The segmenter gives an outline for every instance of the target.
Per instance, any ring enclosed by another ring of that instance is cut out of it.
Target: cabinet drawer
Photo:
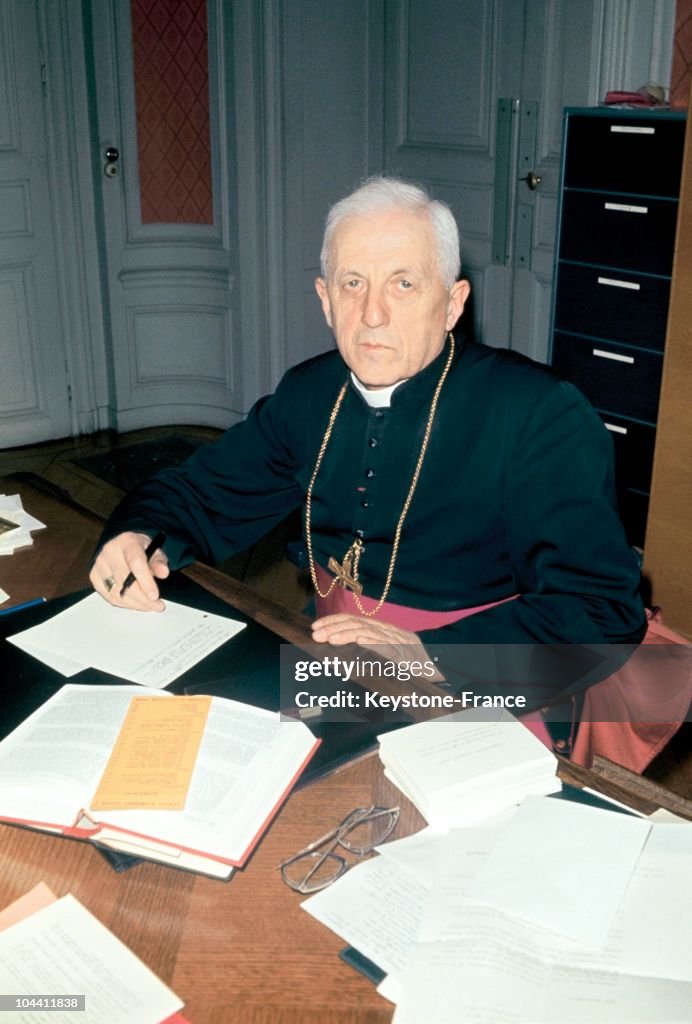
[[[633,489],[645,492],[650,490],[655,444],[656,428],[628,420],[621,417],[601,413],[601,417],[613,440],[616,475],[618,490]]]
[[[594,193],[565,191],[560,238],[560,258],[564,259],[669,276],[672,269],[673,253],[678,205],[674,200],[636,199],[620,194],[607,195]]]
[[[662,355],[557,333],[555,333],[552,364],[556,372],[579,387],[594,405],[601,410],[654,423],[657,415],[662,367]]]
[[[567,330],[633,345],[663,350],[665,340],[670,284],[668,279],[615,271],[605,271],[588,266],[561,263],[558,268],[555,319],[557,329]]]
[[[644,195],[678,197],[685,130],[685,119],[658,119],[654,117],[624,117],[616,115],[612,117],[569,115],[567,123],[567,136],[565,166],[565,186],[632,193]]]

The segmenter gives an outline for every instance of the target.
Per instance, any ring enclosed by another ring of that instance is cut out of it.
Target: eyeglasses
[[[343,875],[352,865],[345,857],[335,852],[338,846],[358,857],[363,857],[390,836],[397,824],[400,812],[398,807],[384,808],[376,805],[365,808],[357,808],[349,813],[338,826],[278,865],[284,882],[295,891],[306,895],[324,889]]]

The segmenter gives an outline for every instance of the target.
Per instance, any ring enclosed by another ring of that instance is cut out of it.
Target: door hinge
[[[520,111],[520,100],[516,98],[498,99],[496,130],[496,156],[494,190],[493,232],[492,243],[492,263],[511,267],[513,254],[515,226],[515,206],[517,154],[519,133],[518,128],[518,119]]]

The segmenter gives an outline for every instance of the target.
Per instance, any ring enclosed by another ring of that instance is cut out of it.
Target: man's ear
[[[324,278],[318,277],[315,281],[315,287],[321,303],[323,312],[327,323],[331,329],[333,326],[331,305],[326,282]]]
[[[466,280],[460,280],[455,283],[450,291],[448,303],[448,312],[446,326],[447,331],[451,331],[457,322],[462,313],[470,292],[470,283]]]

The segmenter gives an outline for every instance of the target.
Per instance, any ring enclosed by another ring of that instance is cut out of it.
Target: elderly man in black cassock
[[[317,643],[404,646],[407,658],[426,656],[427,644],[637,644],[645,630],[637,560],[625,541],[614,498],[611,440],[600,419],[580,393],[545,367],[512,352],[463,341],[452,333],[469,294],[468,282],[458,279],[460,263],[457,225],[448,207],[415,186],[391,178],[373,178],[332,208],[327,220],[317,292],[338,347],[290,369],[273,393],[257,402],[245,421],[229,429],[218,442],[201,448],[179,468],[164,471],[126,498],[110,519],[90,579],[109,602],[129,608],[162,610],[157,581],[196,559],[217,563],[254,543],[294,509],[303,508],[305,539],[318,608],[312,634]],[[147,562],[144,552],[150,537],[159,529],[166,533],[166,545]],[[549,697],[557,698],[569,688],[556,677]],[[137,579],[121,599],[120,586],[130,571]]]

